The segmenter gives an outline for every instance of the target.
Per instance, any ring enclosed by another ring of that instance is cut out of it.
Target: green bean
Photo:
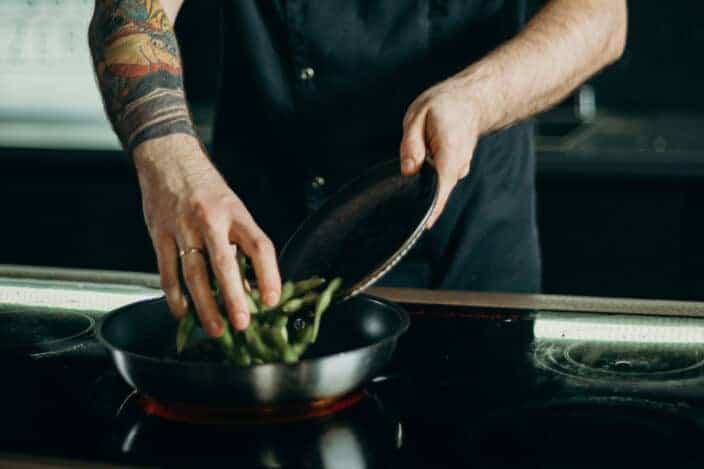
[[[284,315],[281,315],[273,321],[272,327],[285,330],[286,332],[286,328],[288,321],[288,317]],[[288,339],[286,336],[286,340],[288,341]]]
[[[293,346],[289,344],[289,340],[287,328],[288,317],[282,316],[275,320],[273,324],[269,328],[269,332],[273,341],[277,346],[281,360],[285,363],[293,363],[297,361],[300,355],[300,353]]]
[[[234,342],[234,352],[232,358],[232,363],[238,366],[244,366],[242,367],[250,366],[252,362],[250,355],[241,333],[235,333]]]
[[[176,351],[180,355],[187,345],[196,324],[195,316],[190,309],[183,318],[179,322],[176,339]]]
[[[330,305],[336,290],[341,286],[341,280],[337,278],[328,283],[322,278],[317,276],[297,282],[288,281],[283,283],[279,303],[274,306],[264,306],[261,301],[261,292],[255,288],[249,288],[247,281],[248,259],[239,251],[236,257],[246,295],[247,304],[252,318],[249,326],[244,332],[234,332],[226,317],[224,303],[218,283],[209,266],[208,272],[211,285],[211,290],[225,322],[225,326],[221,336],[213,339],[203,339],[212,345],[217,344],[220,353],[216,355],[211,354],[212,358],[236,366],[247,366],[275,362],[295,363],[310,344],[316,341],[322,315]],[[187,347],[189,350],[201,343],[191,344],[194,328],[199,324],[198,319],[193,310],[189,310],[188,314],[179,322],[176,340],[176,349],[180,355]],[[296,340],[291,340],[287,327],[289,316],[301,311],[314,304],[313,322],[295,333]]]
[[[342,281],[340,278],[336,278],[328,284],[323,292],[318,299],[316,306],[313,326],[313,330],[311,342],[316,342],[322,315],[331,303],[335,292],[341,285]]]
[[[281,304],[287,301],[294,296],[295,292],[295,288],[293,282],[287,280],[282,286],[282,291],[280,299],[279,304]]]
[[[251,293],[252,292],[245,292],[246,302],[247,300],[248,307],[250,314],[257,314],[259,311],[259,309],[256,301]]]
[[[282,355],[282,360],[286,363],[293,363],[297,362],[299,358],[302,351],[299,352],[295,347],[291,345],[287,345]]]
[[[262,331],[266,336],[271,344],[276,347],[279,356],[285,359],[289,348],[288,341],[288,335],[286,329],[286,323],[287,317],[279,318],[285,320],[283,321],[277,320],[275,323],[261,328]]]
[[[319,276],[315,276],[305,280],[300,281],[295,284],[293,295],[297,297],[303,295],[309,291],[317,289],[325,283],[325,279]]]
[[[305,351],[310,344],[310,343],[306,341],[307,342],[299,342],[295,343],[290,346],[291,352],[291,354],[295,356],[297,361]]]
[[[243,281],[246,279],[247,263],[247,259],[242,252],[238,250],[236,257],[241,277]]]
[[[296,344],[294,345],[299,345],[304,347],[309,344],[313,342],[313,331],[314,333],[313,325],[307,324],[299,331],[298,330]]]
[[[294,293],[294,285],[291,281],[286,281],[282,286],[282,290],[278,304],[273,306],[265,306],[259,301],[260,306],[261,304],[260,312],[270,312],[275,310],[290,299],[291,299]],[[257,295],[260,295],[259,291]]]
[[[298,311],[305,306],[316,303],[319,296],[319,294],[315,292],[308,292],[303,296],[298,298],[294,298],[290,300],[283,305],[281,309],[285,314],[291,314]]]
[[[218,339],[228,359],[235,362],[235,344],[229,323],[226,319],[223,329],[223,332]]]
[[[257,357],[261,359],[265,362],[269,362],[276,361],[277,357],[277,353],[265,344],[260,335],[259,329],[256,325],[256,322],[252,321],[249,326],[244,332],[244,336],[250,353],[253,357]]]
[[[259,290],[258,290],[255,288],[249,292],[249,294],[254,301],[260,306],[259,304],[261,300],[261,296]]]

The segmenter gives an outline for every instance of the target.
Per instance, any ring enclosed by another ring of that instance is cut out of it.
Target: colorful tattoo
[[[89,33],[89,40],[95,67],[107,112],[115,129],[125,148],[130,152],[138,144],[148,139],[175,133],[195,134],[185,98],[180,56],[177,41],[170,21],[158,0],[96,0],[95,10]]]

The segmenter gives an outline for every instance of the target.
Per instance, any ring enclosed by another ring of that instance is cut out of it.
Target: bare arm
[[[170,308],[177,318],[185,314],[187,305],[179,283],[178,270],[182,269],[188,290],[205,330],[212,336],[221,335],[224,324],[211,293],[204,255],[207,254],[221,290],[230,322],[239,330],[248,326],[249,312],[232,245],[240,249],[251,258],[265,303],[274,304],[278,301],[281,286],[273,244],[258,226],[242,202],[229,187],[210,161],[197,137],[190,116],[184,91],[182,70],[177,41],[172,25],[183,0],[97,0],[89,31],[89,42],[106,111],[126,150],[133,156],[141,188],[145,219],[155,249],[162,285]]]
[[[427,146],[435,158],[441,179],[440,202],[430,224],[439,216],[454,185],[469,172],[471,158],[478,137],[529,117],[559,102],[577,86],[598,71],[621,56],[625,46],[627,26],[626,0],[550,0],[517,36],[454,76],[422,93],[409,108],[404,121],[404,137],[401,144],[402,171],[407,175],[417,171],[424,158]]]
[[[458,75],[458,79],[465,80],[468,88],[479,87],[472,92],[481,101],[482,115],[481,130],[486,131],[496,130],[544,110],[562,99],[588,78],[620,57],[625,47],[627,26],[626,0],[552,0],[536,15],[519,35]],[[494,98],[491,103],[486,100],[490,95]]]
[[[182,67],[177,40],[171,24],[183,0],[96,0],[94,14],[89,31],[89,40],[98,79],[107,113],[125,149],[130,152],[142,142],[154,138],[177,133],[196,136],[184,94]]]

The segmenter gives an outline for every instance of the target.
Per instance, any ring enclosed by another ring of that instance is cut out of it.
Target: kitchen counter
[[[0,265],[0,308],[15,305],[26,307],[44,307],[62,310],[73,309],[101,314],[129,303],[161,296],[159,275],[150,273],[12,265]],[[403,303],[537,310],[592,312],[615,314],[651,315],[685,317],[704,317],[704,302],[682,301],[541,294],[527,294],[411,289],[380,287],[372,287],[367,290],[368,294],[396,302]]]
[[[626,114],[603,111],[591,122],[578,125],[556,125],[539,127],[536,144],[539,174],[546,176],[574,176],[585,178],[592,176],[606,177],[697,178],[704,176],[704,136],[701,132],[704,122],[704,116],[660,113],[640,114]]]

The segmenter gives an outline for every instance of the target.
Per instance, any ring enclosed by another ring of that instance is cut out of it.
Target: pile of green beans
[[[243,280],[251,317],[249,326],[243,331],[235,331],[224,314],[224,305],[216,283],[211,276],[212,289],[225,323],[224,332],[219,338],[194,340],[196,327],[200,324],[192,307],[179,322],[176,339],[176,352],[181,359],[217,361],[243,367],[260,364],[281,362],[286,363],[296,363],[309,345],[316,341],[320,326],[321,318],[330,305],[342,282],[339,277],[329,281],[317,276],[298,282],[285,282],[282,286],[282,291],[279,303],[272,307],[263,305],[259,291],[250,287],[247,281]],[[238,256],[242,279],[246,279],[247,267],[244,257]]]

